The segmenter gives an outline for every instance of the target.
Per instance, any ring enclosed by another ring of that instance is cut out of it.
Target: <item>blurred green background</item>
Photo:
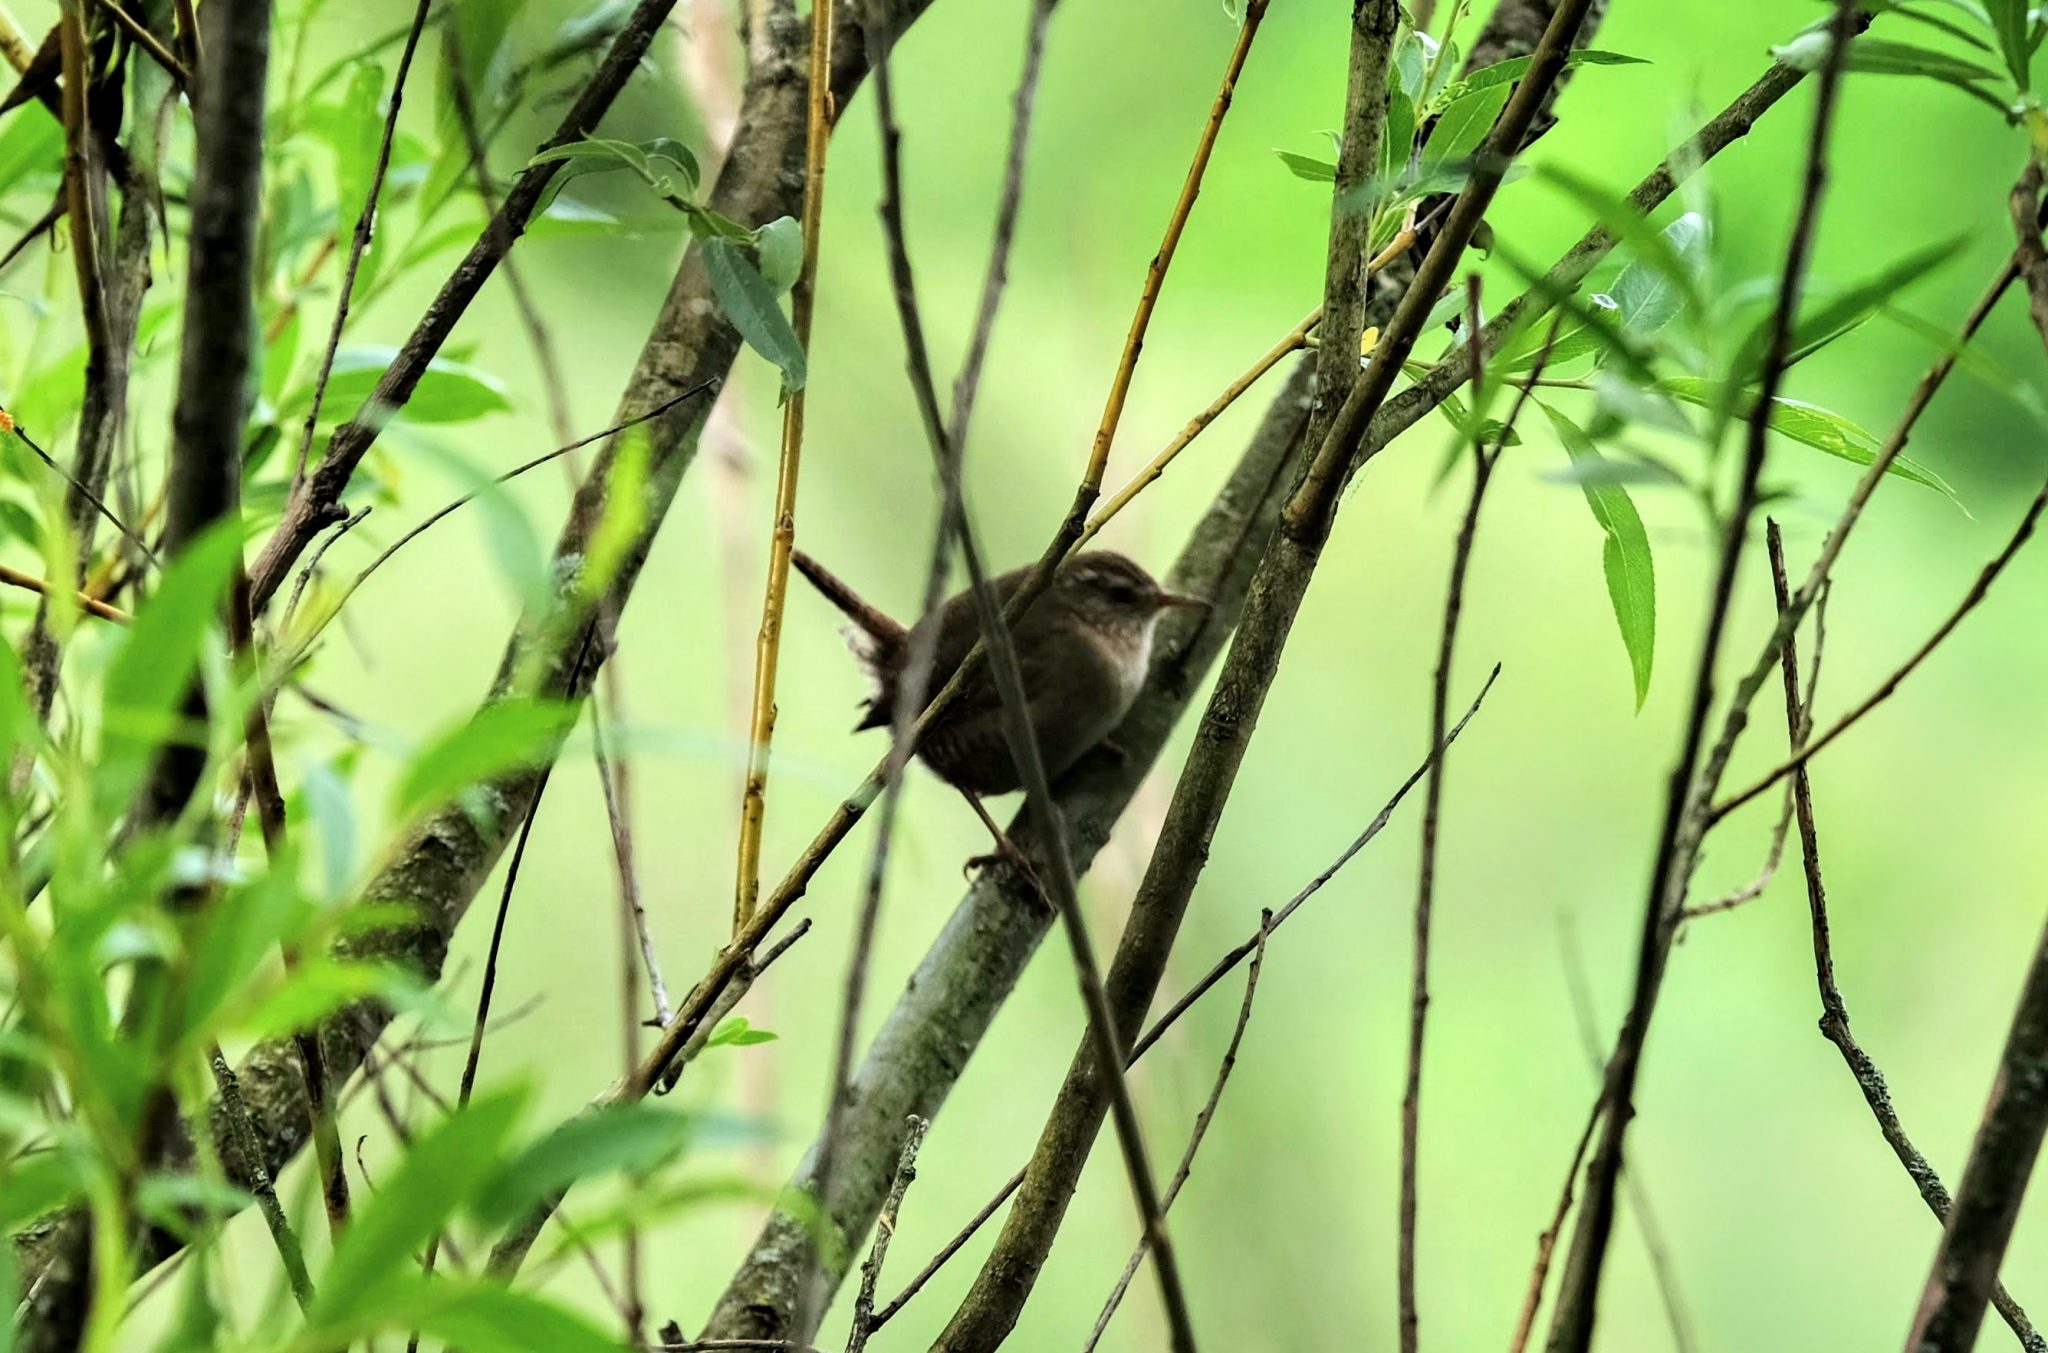
[[[1547,427],[1532,418],[1498,474],[1475,561],[1454,700],[1461,707],[1496,659],[1505,673],[1448,772],[1421,1168],[1421,1318],[1430,1348],[1502,1349],[1593,1089],[1561,937],[1575,934],[1604,1042],[1627,997],[1649,851],[1689,678],[1710,543],[1686,501],[1638,491],[1658,555],[1660,642],[1653,688],[1639,713],[1600,575],[1600,538]],[[1687,931],[1652,1035],[1629,1154],[1701,1349],[1887,1347],[1908,1323],[1938,1232],[1814,1022],[1818,1012],[1795,849],[1763,898]],[[1982,1103],[2044,904],[2048,560],[2034,553],[1900,695],[1818,763],[1815,779],[1844,993],[1917,1141],[1953,1184]],[[1357,1348],[1393,1341],[1396,1159],[1418,818],[1411,808],[1275,940],[1236,1074],[1172,1222],[1206,1348]],[[1219,3],[1067,4],[1053,22],[1013,276],[968,452],[971,510],[998,565],[1035,555],[1068,500],[1138,291],[1235,32]],[[1431,491],[1450,429],[1433,418],[1375,462],[1345,507],[1205,872],[1165,989],[1174,994],[1320,869],[1372,814],[1425,748],[1429,675],[1462,483]],[[628,723],[661,732],[632,763],[642,878],[670,984],[684,988],[727,934],[743,716],[764,561],[777,421],[773,372],[749,353],[639,585],[615,660]],[[1254,49],[1152,329],[1110,468],[1116,484],[1316,302],[1328,199],[1284,170],[1273,147],[1319,154],[1342,101],[1348,6],[1277,0]],[[927,455],[906,386],[876,219],[876,135],[864,93],[832,143],[799,541],[896,614],[913,609],[934,514]],[[1950,383],[1912,444],[1967,506],[1892,480],[1839,567],[1820,706],[1823,721],[1868,690],[1953,606],[2044,470],[2041,430],[2010,396],[1965,370]],[[1934,84],[1855,75],[1846,87],[1815,277],[1846,283],[1927,242],[1970,231],[1962,256],[1899,298],[1906,309],[1951,328],[2009,249],[2004,196],[2025,147],[1984,108]],[[599,787],[584,757],[558,774],[538,821],[506,938],[497,1009],[542,1003],[486,1046],[484,1080],[531,1079],[544,1121],[585,1103],[619,1066],[617,906]],[[465,714],[487,685],[517,603],[478,514],[428,534],[360,595],[315,684],[374,730],[359,789],[365,865],[398,753]],[[939,2],[896,51],[912,245],[943,380],[950,379],[984,261],[1026,5]],[[1654,64],[1581,72],[1535,155],[1625,189],[1822,6],[1616,0],[1597,43]],[[900,1281],[1026,1158],[1083,1021],[1058,945],[1038,957],[929,1136],[891,1257]],[[774,1124],[754,1146],[704,1151],[687,1168],[781,1180],[821,1116],[851,915],[870,837],[862,830],[810,889],[814,927],[743,1007],[780,1041],[708,1055],[686,1098]],[[682,248],[682,228],[616,175],[570,192],[643,226],[630,236],[532,240],[516,253],[568,363],[575,428],[603,426]],[[863,687],[820,600],[793,584],[763,866],[771,880],[882,749],[846,733]],[[874,1025],[960,893],[959,862],[985,844],[965,806],[921,769],[909,783],[866,1021]],[[1723,286],[1778,266],[1813,100],[1802,88],[1709,169]],[[1119,1163],[1098,1150],[1013,1348],[1076,1348],[1135,1237]],[[433,435],[491,470],[553,445],[532,359],[502,285],[492,285],[456,337],[513,389],[513,412]],[[752,1202],[694,1209],[646,1240],[649,1310],[697,1328],[763,1215]],[[1793,373],[1789,390],[1882,431],[1933,351],[1880,321]],[[1148,1059],[1135,1084],[1161,1169],[1177,1157],[1229,1031],[1240,988],[1233,978]],[[1262,388],[1208,432],[1104,540],[1163,568],[1265,404]],[[730,20],[703,0],[686,6],[605,126],[617,136],[706,136],[684,74],[691,44]],[[1600,1346],[1614,1351],[1673,1347],[1632,1203],[1614,1248]],[[1183,753],[1178,742],[1084,885],[1102,946],[1112,944]],[[1854,468],[1786,443],[1768,470],[1797,572],[1854,480]],[[463,486],[412,437],[387,437],[400,494],[329,555],[350,569]],[[1551,258],[1587,220],[1534,178],[1507,188],[1489,222],[1522,257]],[[1775,806],[1754,806],[1710,840],[1699,897],[1746,882],[1761,860]],[[309,58],[338,56],[406,18],[409,4],[331,5],[310,31]],[[921,1348],[975,1271],[979,1240],[876,1343]],[[497,880],[460,933],[444,992],[449,1028],[467,1027]],[[351,342],[397,343],[452,256],[353,318]],[[2048,1226],[2038,1202],[2024,1215],[2004,1273],[2019,1300],[2048,1304]],[[1989,324],[1983,350],[2032,381],[2042,358],[2015,296]],[[1760,552],[1742,582],[1729,652],[1746,665],[1769,620]],[[1163,1346],[1149,1274],[1136,1282],[1105,1347]],[[567,491],[550,471],[517,489],[538,543],[552,537]],[[1745,780],[1783,747],[1773,684],[1732,774]],[[285,707],[287,756],[303,767],[339,745],[325,720]],[[365,1095],[343,1125],[376,1180],[391,1134]],[[502,138],[496,164],[509,170],[559,112],[539,101]],[[274,1265],[259,1227],[236,1233],[253,1307]],[[532,0],[513,41],[537,44],[582,5]],[[36,258],[7,285],[63,297],[69,261]],[[602,1310],[586,1269],[570,1262],[551,1288]],[[460,1048],[421,1058],[434,1085],[452,1093]],[[430,137],[429,99],[406,122]]]

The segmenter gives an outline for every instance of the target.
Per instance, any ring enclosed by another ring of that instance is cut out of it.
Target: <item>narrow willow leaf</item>
[[[1452,96],[1472,91],[1515,83],[1526,74],[1532,63],[1532,57],[1524,56],[1505,60],[1483,68],[1468,75],[1451,88]],[[1564,64],[1567,69],[1585,65],[1620,65],[1649,64],[1646,59],[1598,49],[1579,49],[1569,53]]]
[[[1313,182],[1335,182],[1336,166],[1333,162],[1276,148],[1274,153],[1296,177]]]
[[[2029,58],[2032,50],[2028,34],[2029,16],[2027,0],[1985,0],[2001,53],[2020,91],[2025,93],[2030,85]]]
[[[1416,123],[1415,106],[1404,91],[1397,89],[1389,91],[1389,100],[1382,138],[1380,160],[1377,176],[1382,182],[1395,183],[1406,170],[1414,153]]]
[[[478,1219],[492,1228],[508,1225],[545,1198],[582,1179],[615,1171],[638,1173],[651,1170],[682,1150],[690,1133],[693,1120],[676,1110],[646,1101],[587,1111],[567,1120],[503,1164],[479,1189],[472,1207]]]
[[[561,741],[576,718],[577,706],[555,701],[514,698],[493,702],[424,748],[403,771],[394,795],[393,814],[401,820],[410,820],[420,813],[450,801],[495,776],[541,764]]]
[[[1770,429],[1808,446],[1857,465],[1867,466],[1874,462],[1883,445],[1872,434],[1844,416],[1814,404],[1782,397],[1775,400],[1769,420]],[[1691,377],[1674,377],[1659,381],[1656,388],[1680,400],[1711,409],[1728,396],[1722,383]],[[1886,472],[1938,491],[1961,506],[1960,499],[1941,476],[1902,453],[1894,458]],[[1746,388],[1731,405],[1735,417],[1746,418],[1754,407],[1756,391]]]
[[[338,1242],[325,1272],[316,1280],[317,1296],[307,1320],[314,1327],[340,1324],[365,1314],[383,1290],[409,1276],[415,1266],[414,1253],[466,1203],[498,1167],[524,1096],[518,1091],[488,1092],[420,1133],[380,1188],[359,1208]]]
[[[1806,357],[1864,322],[1882,306],[1894,300],[1899,291],[1931,273],[1956,256],[1969,239],[1963,234],[1917,249],[1861,281],[1826,296],[1819,304],[1801,315],[1792,332],[1790,348],[1794,357]],[[1738,347],[1733,369],[1743,384],[1753,383],[1759,377],[1770,343],[1774,315],[1767,312],[1757,320]]]
[[[1638,710],[1645,702],[1652,674],[1655,634],[1655,576],[1650,544],[1639,515],[1626,490],[1616,482],[1595,482],[1599,475],[1592,467],[1606,461],[1586,433],[1566,416],[1538,400],[1575,465],[1583,465],[1581,486],[1593,516],[1604,534],[1603,569],[1616,619],[1630,662]]]
[[[1651,227],[1645,217],[1626,198],[1569,169],[1547,164],[1536,171],[1591,211],[1634,256],[1610,290],[1619,307],[1624,328],[1633,333],[1650,333],[1661,329],[1687,307],[1697,312],[1705,307],[1697,276],[1708,244],[1705,217],[1689,211],[1661,230]]]
[[[424,424],[457,424],[512,409],[505,383],[487,371],[440,356],[432,359],[406,403],[398,409],[368,407],[381,376],[398,355],[395,347],[380,345],[346,347],[338,351],[321,407],[321,423],[332,424],[359,417],[378,423],[393,418]],[[287,424],[294,413],[302,417],[311,400],[310,386],[294,393],[281,411]]]
[[[785,391],[801,390],[806,380],[806,356],[778,303],[775,290],[763,276],[743,247],[721,237],[703,241],[703,255],[721,309],[748,344],[782,371]]]
[[[131,800],[159,745],[175,733],[203,737],[203,730],[182,730],[182,703],[223,603],[229,580],[241,556],[240,523],[223,521],[187,547],[170,563],[153,597],[140,610],[110,666],[103,686],[100,754],[93,780],[94,801],[108,820]]]

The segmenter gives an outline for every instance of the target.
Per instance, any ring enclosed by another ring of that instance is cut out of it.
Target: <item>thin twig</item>
[[[366,580],[398,552],[441,521],[487,492],[488,488],[480,488],[459,496],[416,524],[383,550],[351,580],[320,622],[300,641],[293,662],[302,657],[325,624],[341,611]],[[505,484],[542,465],[664,414],[679,404],[716,387],[713,382],[706,382],[684,391],[648,410],[586,437],[537,456],[493,478],[489,487]],[[359,515],[343,524],[344,531],[361,519]]]
[[[1927,639],[1873,691],[1822,732],[1755,783],[1708,810],[1708,822],[1715,823],[1792,772],[1801,769],[1852,726],[1895,693],[1902,683],[1951,635],[1962,620],[1984,600],[1991,586],[2030,538],[2048,502],[2048,482],[2032,500],[2005,546],[1986,564],[1958,604]]]
[[[478,1072],[484,1036],[497,977],[497,968],[512,898],[532,830],[552,771],[552,766],[541,769],[535,791],[522,821],[505,876],[487,950],[476,1011],[458,1089],[457,1108],[468,1107]],[[429,1240],[422,1263],[422,1273],[431,1276],[445,1237],[438,1233]],[[416,1331],[408,1338],[407,1353],[417,1353],[420,1335]]]
[[[1793,769],[1790,788],[1796,810],[1810,919],[1815,972],[1821,1007],[1820,1032],[1838,1049],[1888,1145],[1936,1219],[1947,1222],[1952,1200],[1935,1167],[1912,1142],[1899,1116],[1884,1075],[1853,1035],[1846,1003],[1835,975],[1825,887],[1820,863],[1810,781],[1804,764]],[[2028,1353],[2048,1353],[2048,1344],[2002,1284],[1995,1284],[1989,1297]],[[1797,738],[1799,729],[1810,724],[1809,709],[1800,696],[1797,652],[1787,643],[1781,657],[1788,735]],[[1770,523],[1767,536],[1775,595],[1780,612],[1790,608],[1790,597],[1782,545],[1775,523]]]
[[[401,52],[366,197],[357,218],[323,357],[315,374],[312,395],[296,454],[291,489],[296,496],[306,479],[313,438],[342,337],[360,264],[371,240],[381,192],[389,165],[407,77],[433,0],[419,0]]]
[[[1236,1021],[1205,1102],[1199,1111],[1187,1146],[1162,1198],[1162,1208],[1170,1209],[1190,1175],[1194,1158],[1209,1129],[1234,1066],[1253,1007],[1267,943],[1275,920],[1271,909],[1263,911],[1243,995]],[[1082,1348],[1082,1353],[1094,1353],[1150,1245],[1141,1235]]]
[[[1708,719],[1714,706],[1716,668],[1768,445],[1770,412],[1786,366],[1827,174],[1827,148],[1849,43],[1857,30],[1858,9],[1853,0],[1837,0],[1828,54],[1822,68],[1799,205],[1789,241],[1757,401],[1750,415],[1737,490],[1726,519],[1679,755],[1671,774],[1639,936],[1633,997],[1606,1069],[1602,1126],[1587,1172],[1584,1201],[1561,1283],[1548,1344],[1550,1353],[1585,1353],[1592,1340],[1598,1294],[1614,1218],[1626,1128],[1633,1116],[1633,1093],[1700,830],[1697,798],[1712,793],[1712,783],[1696,786]]]
[[[1699,1346],[1678,1284],[1677,1271],[1653,1211],[1638,1162],[1623,1178],[1644,1248],[1677,1353],[1692,1353]],[[1604,1079],[1601,1049],[1600,1027],[1586,965],[1579,949],[1569,914],[1559,916],[1560,940],[1566,981],[1581,1045],[1597,1091],[1591,1117],[1596,1118],[1601,1110],[1597,1090]],[[1572,1173],[1576,1175],[1578,1162],[1575,1157]],[[1577,1154],[1583,1156],[1583,1144]]]
[[[101,498],[69,472],[32,438],[11,416],[0,410],[0,431],[8,432],[19,438],[44,464],[64,478],[68,485],[95,509],[99,515],[111,524],[153,564],[159,562],[145,541],[108,507]]]
[[[189,99],[192,92],[192,76],[185,64],[164,46],[155,33],[129,13],[115,0],[91,0],[93,7],[106,14],[140,47],[166,71]]]
[[[907,1133],[890,1190],[878,1218],[871,1251],[862,1268],[862,1279],[857,1293],[846,1353],[862,1353],[871,1334],[876,1286],[892,1239],[905,1193],[915,1178],[915,1162],[930,1120],[913,1115],[907,1121]]]
[[[1268,9],[1269,0],[1245,0],[1237,37],[1160,245],[1148,265],[1135,314],[1129,328],[1093,442],[1082,483],[1091,490],[1099,488],[1147,332],[1165,277],[1189,218],[1245,62]]]
[[[1411,960],[1411,989],[1404,1089],[1400,1110],[1401,1138],[1397,1224],[1398,1337],[1404,1353],[1414,1353],[1418,1342],[1416,1266],[1421,1082],[1429,995],[1428,976],[1443,779],[1446,755],[1435,758],[1426,777]],[[1475,272],[1467,282],[1467,329],[1472,371],[1473,483],[1455,541],[1432,686],[1430,746],[1445,744],[1455,648],[1480,513],[1494,470],[1515,425],[1530,400],[1529,386],[1521,387],[1490,451],[1478,431],[1487,405],[1481,342],[1481,277]],[[1560,327],[1554,317],[1536,359],[1535,375],[1541,375]]]
[[[94,616],[125,625],[133,619],[129,613],[85,593],[72,590],[70,595],[74,603],[82,610]],[[46,596],[51,595],[53,590],[45,580],[4,565],[0,565],[0,583]],[[56,589],[60,595],[69,589]]]
[[[786,393],[766,580],[756,647],[746,778],[742,792],[733,924],[735,938],[742,932],[757,907],[759,892],[759,862],[765,816],[769,760],[776,715],[775,697],[790,559],[794,546],[796,509],[809,381]],[[807,122],[804,184],[800,220],[802,252],[798,276],[791,292],[791,326],[799,346],[809,358],[815,305],[826,158],[832,116],[830,78],[835,19],[832,5],[826,3],[813,11],[807,83]]]
[[[1307,346],[1308,336],[1322,317],[1323,309],[1319,306],[1229,385],[1206,407],[1192,418],[1149,463],[1103,503],[1090,517],[1074,549],[1082,549],[1141,492],[1162,476],[1176,457],[1262,377],[1289,354]]]
[[[593,701],[593,750],[600,778],[623,904],[649,985],[657,1027],[667,1024],[672,1016],[672,1003],[650,934],[635,862],[626,766],[622,763],[614,768],[607,753],[603,713]]]
[[[1342,852],[1271,916],[1270,925],[1263,921],[1253,935],[1225,954],[1134,1042],[1125,1067],[1133,1066],[1191,1008],[1238,965],[1259,949],[1260,943],[1326,885],[1389,824],[1398,806],[1476,715],[1501,671],[1497,663],[1476,697],[1444,739],[1396,789],[1377,814]],[[875,1327],[886,1323],[970,1240],[1022,1183],[1025,1174],[1020,1170],[988,1204],[876,1315]]]
[[[1047,772],[1031,719],[1016,648],[1003,614],[1003,605],[989,584],[964,505],[958,460],[942,424],[899,214],[886,212],[897,311],[905,337],[912,386],[924,420],[945,499],[944,515],[954,523],[970,580],[970,594],[988,653],[989,669],[1000,697],[1005,738],[1028,801],[1049,809],[1053,801]],[[1071,849],[1056,813],[1047,811],[1044,834],[1049,846],[1052,899],[1064,923],[1088,1017],[1088,1034],[1109,1101],[1134,1199],[1155,1253],[1155,1268],[1175,1353],[1194,1353],[1196,1343],[1156,1182],[1151,1173],[1136,1110],[1121,1071],[1127,1060],[1080,906]],[[887,87],[886,65],[878,62],[874,73],[879,107]],[[799,1329],[811,1328],[808,1309],[799,1317]]]
[[[236,1076],[217,1043],[209,1049],[209,1063],[237,1154],[242,1158],[249,1187],[280,1256],[293,1296],[302,1312],[311,1307],[314,1291],[300,1242],[276,1194],[274,1182],[264,1162],[251,1119]]]

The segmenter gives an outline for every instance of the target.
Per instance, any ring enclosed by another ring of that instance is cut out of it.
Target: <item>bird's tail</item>
[[[901,653],[907,644],[908,632],[905,627],[861,598],[853,589],[801,550],[792,552],[791,560],[798,571],[851,622],[847,634],[849,646],[872,672],[890,665],[890,660]]]

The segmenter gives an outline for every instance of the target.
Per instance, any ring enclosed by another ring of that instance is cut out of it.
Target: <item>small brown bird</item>
[[[1048,588],[1012,628],[1030,718],[1049,777],[1056,778],[1107,737],[1128,712],[1146,678],[1156,623],[1170,607],[1206,607],[1206,601],[1165,590],[1135,561],[1112,551],[1087,551],[1067,559]],[[949,599],[912,631],[871,605],[813,559],[799,551],[791,557],[798,570],[848,617],[847,642],[876,684],[856,731],[889,724],[914,638],[928,626],[936,626],[935,662],[928,690],[935,695],[981,637],[971,595],[965,590]],[[1003,734],[1001,701],[992,676],[984,665],[925,738],[918,754],[942,779],[974,795],[996,795],[1020,789],[1022,781]],[[1005,605],[1031,572],[1027,565],[989,580]]]

